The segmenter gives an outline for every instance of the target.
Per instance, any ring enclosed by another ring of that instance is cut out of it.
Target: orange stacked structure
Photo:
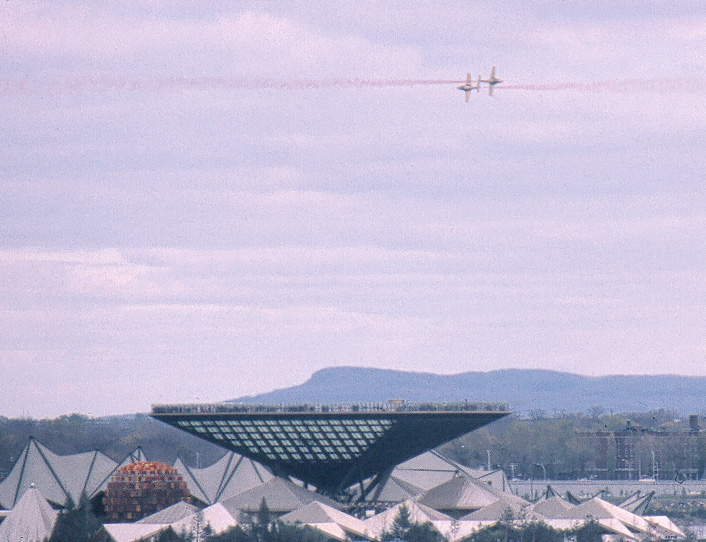
[[[138,462],[119,468],[109,482],[104,498],[104,507],[107,518],[113,522],[133,522],[163,509],[180,501],[190,502],[191,498],[185,481],[175,468],[165,464],[156,462]]]

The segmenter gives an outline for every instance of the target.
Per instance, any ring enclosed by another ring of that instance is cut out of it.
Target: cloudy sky
[[[334,366],[379,367],[446,374],[520,367],[599,375],[624,373],[706,375],[706,4],[699,1],[440,1],[181,2],[172,0],[92,2],[2,0],[0,18],[0,415],[44,417],[73,412],[96,415],[149,411],[151,403],[217,401],[301,383],[318,369]],[[493,64],[504,81],[490,98],[485,88],[466,103],[456,87],[469,71],[487,77]]]

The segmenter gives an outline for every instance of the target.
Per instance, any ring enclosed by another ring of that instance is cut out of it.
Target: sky
[[[219,401],[299,384],[319,369],[338,366],[372,367],[444,374],[512,368],[540,368],[594,376],[613,374],[706,374],[706,3],[698,1],[416,1],[198,2],[170,0],[80,2],[3,0],[0,9],[0,416],[44,418],[75,412],[95,416],[149,411],[152,404]],[[469,73],[487,78],[493,65],[503,81],[490,97],[485,86],[466,103],[457,88]]]

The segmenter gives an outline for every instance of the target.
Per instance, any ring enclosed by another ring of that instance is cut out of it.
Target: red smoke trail
[[[13,91],[23,93],[33,92],[56,94],[108,93],[222,89],[229,90],[299,90],[384,88],[444,85],[453,86],[463,84],[465,80],[437,79],[359,79],[353,78],[331,79],[285,79],[206,77],[132,78],[121,78],[98,76],[48,80],[34,79],[8,80],[0,81],[0,92],[8,93]],[[516,84],[504,83],[497,86],[496,91],[512,90],[517,91],[544,92],[571,91],[587,93],[636,93],[643,92],[667,94],[678,93],[706,93],[706,79],[663,78],[638,80],[579,82],[562,82],[527,84]]]
[[[201,77],[199,78],[170,78],[150,80],[131,80],[125,81],[100,78],[87,81],[87,85],[104,90],[121,89],[165,89],[176,88],[211,89],[215,88],[251,90],[263,89],[284,90],[346,88],[376,88],[433,85],[461,84],[455,80],[423,79],[334,79],[310,80],[304,79],[282,80],[258,78],[250,79],[238,79],[218,77]]]
[[[393,87],[443,85],[460,84],[461,82],[455,80],[423,79],[390,79],[386,80],[380,79],[341,79],[319,80],[272,80],[266,79],[240,80],[213,78],[205,78],[207,79],[188,80],[183,81],[189,86],[197,86],[241,89],[284,89],[288,90],[309,89],[354,88],[378,88]]]
[[[511,90],[538,91],[546,92],[555,91],[574,91],[592,93],[601,93],[605,92],[616,93],[636,93],[643,92],[671,94],[676,92],[689,93],[702,93],[706,91],[706,81],[698,79],[687,79],[679,78],[665,79],[655,79],[612,81],[578,82],[549,83],[539,84],[516,84],[500,85],[498,89]]]
[[[202,89],[265,90],[312,90],[325,89],[411,87],[415,86],[456,85],[464,81],[435,79],[300,79],[282,80],[259,78],[245,79],[218,77],[202,77],[192,78],[180,77],[145,79],[114,78],[105,76],[75,78],[60,80],[41,80],[27,79],[14,82],[6,81],[0,82],[0,89],[5,90],[13,89],[23,91],[33,90],[56,93],[111,92],[121,92]]]

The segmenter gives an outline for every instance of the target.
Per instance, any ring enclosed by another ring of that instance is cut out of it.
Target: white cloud
[[[94,250],[48,250],[38,247],[28,248],[10,249],[0,250],[0,261],[11,262],[50,262],[72,264],[103,265],[112,265],[126,263],[119,250],[109,248],[105,248]]]
[[[119,86],[122,80],[128,89],[132,83],[150,88],[152,84],[169,85],[193,76],[194,70],[201,75],[216,75],[233,78],[278,79],[364,76],[374,74],[401,74],[418,67],[419,58],[414,49],[370,42],[351,34],[329,34],[302,22],[260,10],[215,10],[212,14],[180,15],[178,10],[160,9],[151,14],[142,10],[116,9],[70,3],[61,5],[16,5],[6,9],[5,35],[7,47],[21,61],[34,63],[54,59],[50,71],[54,76],[76,77],[86,73],[105,77]]]
[[[703,372],[704,272],[703,112],[704,13],[634,1],[609,10],[562,2],[528,6],[499,1],[469,5],[452,1],[426,6],[404,2],[259,6],[151,1],[101,5],[8,3],[0,16],[7,54],[2,66],[0,220],[4,243],[0,253],[0,363],[12,368],[5,380],[21,392],[22,402],[0,404],[3,413],[148,409],[149,402],[229,398],[301,382],[318,368],[339,364],[450,372],[524,366],[604,373],[619,365],[627,371]],[[495,65],[504,81],[493,98],[479,92],[467,105],[453,84],[361,88],[301,84],[350,79],[447,79]],[[114,384],[76,400],[75,372],[93,384],[108,379]],[[247,81],[280,81],[248,88]]]

